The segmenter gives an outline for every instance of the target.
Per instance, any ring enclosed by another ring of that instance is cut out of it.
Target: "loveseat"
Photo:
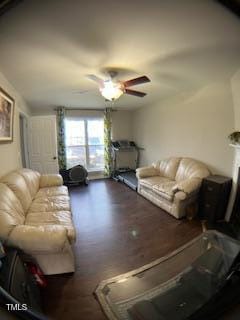
[[[150,166],[137,169],[136,173],[138,180],[138,191],[140,194],[178,219],[183,218],[186,214],[187,208],[191,208],[197,201],[199,191],[203,178],[208,176],[210,172],[204,164],[191,158],[172,157],[157,162]]]
[[[33,256],[45,274],[57,274],[61,273],[74,272],[74,258],[71,245],[75,242],[75,229],[73,225],[70,207],[70,201],[67,187],[63,186],[62,176],[58,175],[41,175],[37,172],[29,169],[21,169],[10,173],[0,179],[0,238],[5,244],[16,247]]]

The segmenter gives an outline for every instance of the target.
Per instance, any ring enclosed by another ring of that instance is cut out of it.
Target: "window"
[[[69,168],[76,165],[80,164],[84,166],[90,171],[99,171],[103,170],[104,166],[104,126],[103,119],[65,119],[66,144],[66,148],[67,166]]]

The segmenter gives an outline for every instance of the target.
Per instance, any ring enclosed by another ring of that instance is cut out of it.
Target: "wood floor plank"
[[[70,192],[72,208],[77,234],[77,241],[74,247],[76,259],[76,272],[72,275],[48,276],[48,286],[44,293],[44,309],[51,319],[63,320],[103,320],[105,317],[93,295],[94,290],[100,281],[132,270],[163,256],[189,241],[201,233],[201,224],[197,221],[177,220],[139,195],[128,187],[111,179],[90,181],[89,186],[73,187]]]

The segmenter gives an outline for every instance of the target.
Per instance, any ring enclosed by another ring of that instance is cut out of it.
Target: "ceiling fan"
[[[88,78],[96,82],[99,86],[99,90],[102,95],[105,99],[109,101],[113,101],[119,98],[122,94],[126,94],[135,96],[143,98],[146,94],[145,92],[138,91],[130,89],[129,88],[133,86],[138,85],[145,83],[150,82],[150,80],[146,75],[142,76],[125,81],[115,80],[114,78],[116,77],[117,73],[116,71],[108,71],[109,77],[106,81],[97,76],[93,74],[87,75]]]

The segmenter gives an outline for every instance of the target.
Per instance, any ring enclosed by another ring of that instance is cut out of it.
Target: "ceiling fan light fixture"
[[[124,92],[124,88],[122,84],[120,83],[116,83],[111,80],[105,80],[102,87],[99,88],[100,92],[104,98],[110,101],[113,101],[118,99]]]

